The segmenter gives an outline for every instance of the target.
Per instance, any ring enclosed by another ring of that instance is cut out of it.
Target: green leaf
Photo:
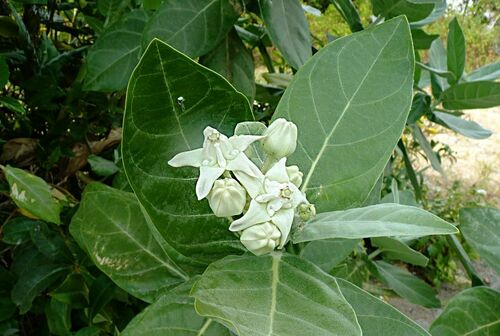
[[[358,12],[356,8],[351,0],[333,0],[332,2],[335,7],[339,12],[345,21],[346,21],[350,28],[351,32],[355,32],[363,30],[363,26]]]
[[[30,240],[31,236],[30,233],[39,227],[40,222],[24,217],[17,217],[10,220],[2,226],[2,238],[1,240],[5,243],[15,245],[19,245],[26,242]]]
[[[99,91],[114,91],[124,89],[132,71],[137,63],[141,52],[141,45],[142,35],[148,16],[143,10],[135,10],[122,18],[120,21],[110,27],[99,37],[94,45],[90,48],[86,59],[87,69],[83,88],[86,90]]]
[[[340,292],[336,279],[328,275],[313,265],[295,256],[273,253],[258,257],[248,255],[242,256],[229,256],[210,265],[200,279],[193,287],[191,294],[195,299],[195,310],[203,316],[214,317],[231,325],[239,336],[270,335],[313,335],[317,336],[328,335],[361,335],[361,330],[356,320],[354,312]]]
[[[25,270],[20,276],[11,293],[12,300],[19,308],[20,313],[23,314],[30,310],[32,302],[36,296],[37,296],[51,285],[69,269],[68,265],[50,264],[43,264],[41,265],[33,265]]]
[[[47,319],[47,322],[51,335],[67,336],[71,335],[70,328],[71,330],[71,310],[69,305],[61,302],[54,299],[51,299],[46,306],[45,311],[45,315]]]
[[[123,331],[120,335],[127,336],[132,336],[136,335],[147,336],[156,336],[161,329],[161,335],[184,336],[230,336],[231,334],[228,329],[211,319],[205,319],[197,314],[194,307],[194,299],[188,296],[193,282],[189,282],[180,286],[169,293],[161,297],[132,320]]]
[[[10,73],[9,68],[7,64],[4,56],[0,56],[0,88],[3,88],[7,83],[9,79]]]
[[[227,218],[217,218],[210,209],[206,200],[198,201],[195,194],[195,185],[198,175],[198,169],[188,167],[182,168],[173,168],[166,163],[179,152],[201,147],[203,142],[203,129],[209,124],[229,136],[239,121],[252,120],[253,116],[248,102],[244,95],[238,92],[221,76],[192,61],[191,59],[158,40],[154,40],[149,46],[132,76],[129,84],[124,121],[122,152],[124,167],[131,186],[148,217],[162,235],[166,242],[183,255],[182,262],[202,270],[212,261],[228,254],[240,253],[244,248],[235,235],[228,230],[229,224]]]
[[[235,88],[244,94],[251,103],[254,98],[256,89],[255,84],[253,58],[251,53],[245,46],[237,34],[235,30],[232,30],[215,49],[201,59],[200,63],[217,72],[226,78],[229,82],[233,84]]]
[[[412,249],[406,244],[402,241],[396,238],[382,237],[375,237],[371,239],[373,245],[379,247],[382,251],[383,255],[388,259],[399,260],[419,266],[426,266],[429,259],[419,252]]]
[[[417,124],[410,125],[414,138],[418,143],[424,152],[427,158],[430,162],[433,169],[440,173],[442,176],[447,177],[441,165],[441,162],[438,156],[434,151],[430,143],[425,136],[420,128]]]
[[[120,7],[123,2],[123,0],[97,0],[97,8],[100,14],[106,17],[112,16]]]
[[[84,277],[80,274],[76,273],[70,273],[61,285],[49,294],[55,299],[72,307],[77,308],[85,308],[88,304],[88,289],[86,285]]]
[[[433,2],[436,4],[435,5],[433,10],[430,15],[425,18],[421,20],[412,22],[411,25],[412,28],[419,28],[429,24],[435,21],[441,17],[445,12],[447,8],[447,4],[446,0],[437,0]]]
[[[91,326],[93,327],[87,327],[80,329],[76,334],[75,332],[74,336],[102,336],[101,329]]]
[[[461,134],[470,138],[477,139],[484,139],[489,137],[492,135],[492,131],[484,128],[477,123],[471,120],[466,120],[460,117],[455,116],[451,114],[435,111],[432,113],[447,127]]]
[[[475,82],[466,82],[455,85],[443,92],[443,106],[447,109],[474,109],[487,108],[497,106],[500,104],[500,82],[484,81],[479,81]]]
[[[116,164],[112,161],[108,160],[96,155],[92,154],[88,156],[88,161],[91,167],[93,172],[100,176],[104,176],[105,177],[110,176],[116,173],[119,169]]]
[[[311,202],[315,203],[319,212],[358,206],[364,203],[386,164],[404,128],[412,98],[414,56],[409,29],[406,19],[401,17],[334,41],[317,53],[298,71],[279,104],[273,118],[285,118],[297,124],[299,132],[297,149],[289,159],[289,164],[297,164],[305,174],[302,187]]]
[[[397,203],[402,205],[406,205],[416,207],[420,207],[420,205],[416,202],[414,193],[410,190],[400,190],[402,191],[398,191],[398,197],[397,195],[398,200],[395,199],[395,194],[391,192],[383,197],[380,201],[380,203]]]
[[[500,241],[500,211],[493,208],[461,208],[459,214],[459,219],[461,231],[467,241],[494,270],[500,275],[500,246],[498,242]]]
[[[373,296],[349,282],[341,279],[337,279],[338,284],[343,295],[350,304],[356,313],[357,319],[362,329],[364,336],[398,335],[413,336],[428,336],[429,334],[419,325],[405,316],[392,306]]]
[[[101,274],[93,281],[89,291],[89,300],[90,306],[88,316],[91,321],[101,310],[106,304],[112,300],[117,288],[114,284],[105,274]]]
[[[466,53],[465,46],[465,39],[462,30],[456,17],[449,23],[449,29],[447,43],[447,69],[456,75],[454,80],[448,80],[449,84],[454,84],[458,82],[462,76],[464,70]]]
[[[437,39],[433,41],[429,50],[429,66],[434,69],[441,72],[446,73],[448,69],[447,66],[447,53],[443,43],[441,39]],[[445,78],[431,73],[431,82],[432,92],[435,98],[439,98],[441,92],[447,89],[449,85]]]
[[[305,246],[305,247],[301,252],[301,257],[313,263],[326,272],[330,272],[333,268],[345,259],[353,250],[360,241],[356,239],[328,239],[326,240],[320,240],[311,242]]]
[[[86,188],[79,208],[74,216],[70,225],[70,232],[77,242],[89,255],[93,262],[119,286],[131,294],[148,302],[152,302],[165,291],[186,280],[188,276],[170,258],[166,250],[172,249],[167,246],[163,246],[155,240],[143,215],[139,204],[133,194],[120,191],[101,184],[89,184]]]
[[[432,0],[372,0],[373,12],[376,16],[380,15],[388,19],[391,18],[402,15],[406,16],[409,22],[412,22],[422,20],[428,17],[434,9],[434,5],[436,1]]]
[[[267,128],[263,123],[259,122],[241,122],[236,125],[234,133],[236,135],[262,135]],[[266,154],[263,149],[262,142],[256,141],[249,146],[245,153],[248,157],[253,162],[259,167],[262,167],[266,158]]]
[[[486,287],[473,287],[466,290],[453,297],[443,311],[433,323],[430,327],[431,334],[435,336],[471,336],[496,335],[500,334],[500,292]]]
[[[399,295],[412,303],[420,305],[429,308],[439,308],[441,305],[439,299],[436,298],[434,290],[422,280],[421,280],[407,271],[383,261],[375,261],[374,264],[381,279],[393,290]]]
[[[21,101],[18,100],[8,96],[1,96],[0,99],[0,105],[1,105],[5,108],[13,112],[19,116],[25,116],[26,114],[26,110]]]
[[[191,57],[197,57],[206,54],[216,46],[224,39],[238,17],[238,13],[241,9],[236,2],[224,0],[171,0],[169,1],[164,1],[161,6],[150,19],[144,31],[143,41],[142,45],[145,47],[155,38],[162,40],[180,51]]]
[[[430,48],[432,43],[435,39],[439,37],[439,35],[433,34],[428,34],[422,30],[420,29],[411,29],[411,33],[415,49],[428,49]]]
[[[500,61],[489,64],[474,70],[468,74],[463,77],[467,81],[481,81],[485,80],[494,81],[500,78]]]
[[[409,115],[407,120],[407,124],[411,124],[416,122],[424,115],[431,112],[431,97],[424,93],[417,92],[413,98],[411,107]]]
[[[57,224],[60,224],[60,219],[59,217],[61,209],[60,205],[54,199],[51,194],[48,184],[41,178],[28,173],[23,170],[9,166],[6,166],[3,170],[10,187],[10,195],[17,206],[27,211],[33,215],[43,220]]]
[[[333,238],[342,238],[357,239],[373,237],[396,236],[417,236],[447,234],[453,234],[459,232],[455,227],[429,212],[419,208],[396,204],[380,204],[361,208],[356,208],[343,211],[336,211],[318,214],[315,219],[305,224],[303,229],[295,233],[292,239],[294,243]]]
[[[312,56],[310,34],[308,24],[304,11],[299,0],[259,0],[260,11],[268,33],[273,43],[278,49],[289,64],[297,70]]]

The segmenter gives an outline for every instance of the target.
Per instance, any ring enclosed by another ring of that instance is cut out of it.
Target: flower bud
[[[281,233],[277,227],[273,224],[268,222],[263,223],[265,224],[260,224],[252,226],[244,230],[240,238],[240,240],[245,247],[251,252],[256,255],[260,255],[268,253],[274,250],[279,244]]]
[[[285,168],[289,177],[290,182],[294,184],[295,186],[300,187],[300,186],[302,183],[303,173],[299,171],[299,170],[298,166],[294,165],[290,166]]]
[[[295,151],[297,140],[297,128],[295,124],[282,118],[279,118],[272,123],[264,133],[265,138],[262,141],[264,151],[269,155],[277,160],[278,160],[291,154]]]
[[[301,203],[297,208],[297,212],[299,216],[303,221],[307,221],[315,217],[316,213],[316,210],[314,205],[309,203]]]
[[[216,180],[212,189],[207,197],[210,206],[214,213],[218,217],[227,217],[241,214],[246,203],[246,191],[235,179],[229,178]]]

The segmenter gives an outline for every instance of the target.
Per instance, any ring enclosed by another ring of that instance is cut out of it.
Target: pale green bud
[[[282,118],[279,118],[272,123],[263,134],[265,137],[262,141],[264,151],[270,156],[278,160],[291,154],[295,151],[297,142],[297,128],[295,124]]]
[[[227,217],[241,214],[246,203],[246,191],[235,179],[229,178],[216,180],[212,189],[207,197],[210,206],[214,213],[218,217]]]
[[[301,203],[297,208],[297,213],[299,216],[303,221],[308,221],[316,216],[316,210],[314,205],[313,204],[305,203]]]
[[[256,255],[262,255],[270,252],[274,250],[278,245],[281,237],[281,233],[279,229],[273,224],[269,222],[265,222],[267,223],[255,225],[243,230],[240,240],[245,247],[251,252]]]
[[[303,173],[299,171],[299,167],[295,165],[293,165],[285,168],[289,177],[290,182],[294,184],[295,186],[300,187],[300,186],[302,183]]]

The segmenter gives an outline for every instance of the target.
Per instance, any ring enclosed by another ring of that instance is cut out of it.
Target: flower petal
[[[179,153],[176,155],[170,160],[168,162],[169,165],[175,167],[189,166],[196,167],[201,167],[203,148],[193,150]]]
[[[241,171],[233,171],[234,174],[239,181],[247,191],[253,200],[254,199],[262,192],[263,186],[264,174],[259,174],[262,176],[257,177],[253,177]]]
[[[196,186],[196,194],[199,200],[205,198],[209,193],[215,181],[223,174],[224,170],[223,168],[204,166],[200,166],[200,174]]]
[[[244,151],[248,148],[250,144],[263,138],[264,138],[264,136],[244,135],[235,135],[231,137],[230,136],[229,141],[234,149],[236,149],[240,151]]]
[[[268,178],[273,181],[276,181],[282,183],[288,183],[289,181],[289,177],[286,168],[286,158],[282,158],[282,159],[277,162],[277,163],[273,165],[265,175]]]
[[[244,153],[239,153],[232,161],[228,161],[226,169],[232,171],[241,171],[245,173],[250,176],[259,178],[262,174],[258,167],[251,161],[248,158]]]
[[[248,211],[242,217],[237,220],[233,221],[229,228],[229,230],[234,232],[243,230],[249,227],[254,225],[263,223],[270,220],[271,218],[267,213],[265,204],[263,205],[253,200],[252,200],[249,207]]]
[[[283,209],[275,213],[271,220],[279,229],[281,232],[281,237],[280,244],[278,248],[281,249],[286,244],[292,225],[294,217],[294,209]]]

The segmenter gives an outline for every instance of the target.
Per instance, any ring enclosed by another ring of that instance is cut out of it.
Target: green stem
[[[384,251],[382,249],[378,249],[374,251],[368,255],[368,257],[371,261],[372,260],[378,255]]]
[[[454,249],[472,282],[472,286],[483,286],[484,284],[480,277],[476,272],[468,256],[460,242],[455,235],[447,235],[447,240],[452,248]]]
[[[262,41],[260,41],[258,45],[258,48],[263,58],[265,64],[269,73],[275,73],[275,70],[273,66],[272,60],[269,54],[268,53],[266,48]]]
[[[404,144],[401,138],[398,143],[398,146],[401,151],[403,155],[403,159],[409,179],[414,189],[416,198],[418,202],[419,201],[422,200],[422,196],[421,187],[417,179],[416,173],[415,172],[412,166],[411,160],[410,160]]]

